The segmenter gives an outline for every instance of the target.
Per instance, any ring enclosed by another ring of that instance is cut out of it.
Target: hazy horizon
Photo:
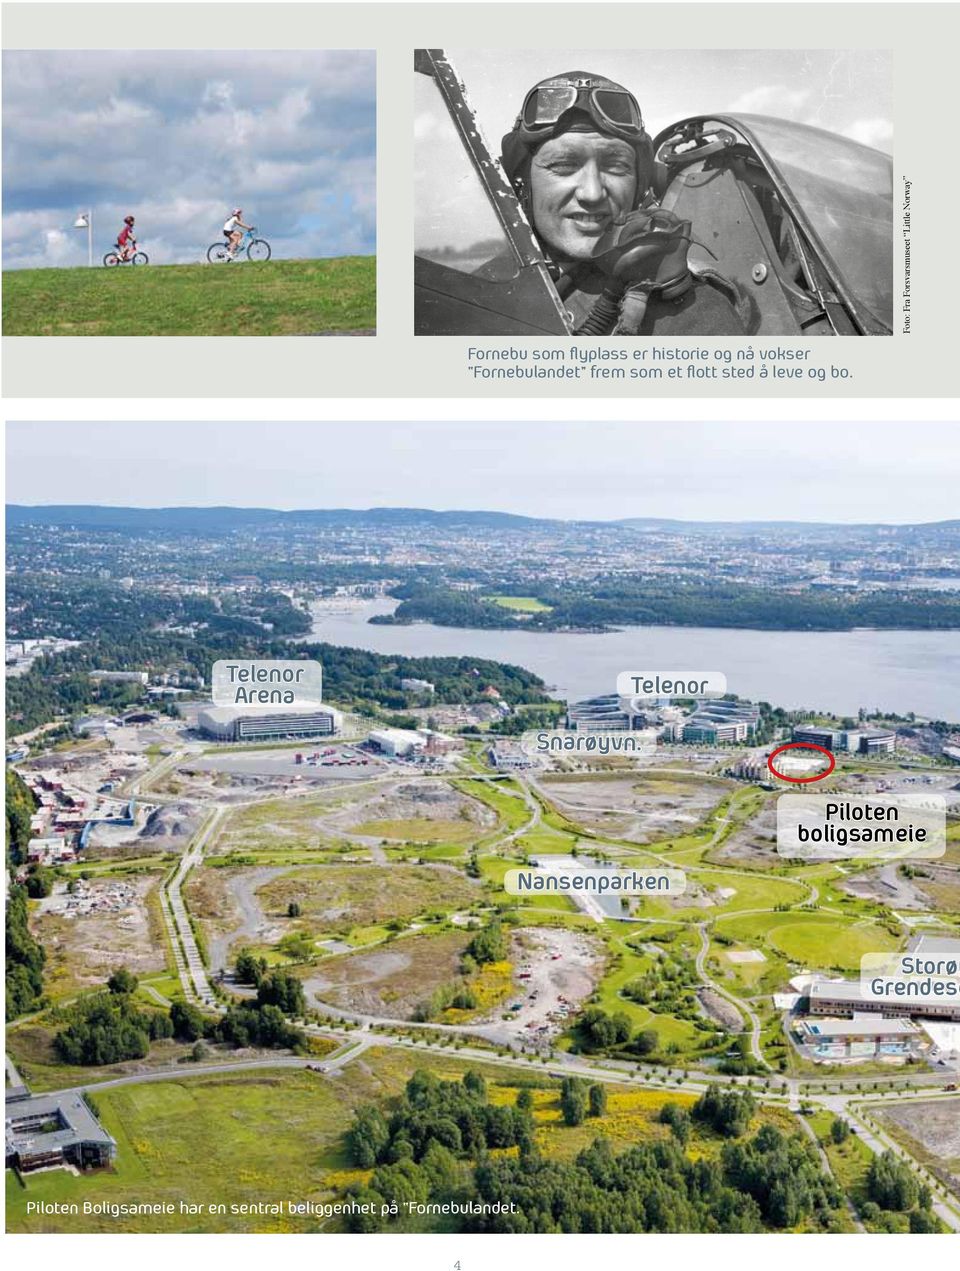
[[[280,508],[269,505],[223,504],[169,504],[139,505],[120,503],[28,503],[7,501],[5,508],[45,510],[67,507],[137,512],[212,511],[273,513],[284,516],[322,512],[361,515],[368,513],[395,512],[421,512],[433,516],[473,515],[505,516],[534,521],[562,524],[614,525],[646,521],[682,525],[706,524],[711,525],[817,525],[854,527],[866,524],[886,525],[892,528],[960,523],[960,516],[939,518],[929,521],[869,521],[863,522],[810,520],[798,518],[684,518],[653,516],[599,517],[582,517],[538,516],[495,508],[427,507],[405,504],[358,507],[343,507],[328,505],[308,507]]]
[[[206,507],[263,508],[279,511],[326,509],[361,511],[384,507],[493,512],[566,521],[617,521],[634,517],[707,522],[754,521],[913,524],[956,519],[960,474],[960,431],[954,422],[844,423],[833,421],[759,423],[498,421],[492,422],[137,422],[12,422],[7,425],[6,503],[28,506],[74,505],[145,508]]]

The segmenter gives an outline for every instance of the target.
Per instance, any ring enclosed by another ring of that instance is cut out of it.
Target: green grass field
[[[683,1055],[692,1055],[707,1042],[706,1035],[698,1031],[692,1022],[666,1013],[658,1013],[621,995],[623,987],[653,965],[653,959],[632,949],[625,939],[614,932],[610,948],[621,955],[621,961],[602,980],[597,988],[598,1005],[610,1014],[623,1013],[629,1017],[635,1030],[652,1028],[657,1032],[660,1050],[672,1044],[677,1047],[678,1063]],[[684,934],[670,951],[687,954],[690,950],[686,946],[688,937]],[[608,923],[608,930],[614,926]]]
[[[763,913],[740,917],[732,915],[727,920],[720,916],[718,931],[753,948],[772,948],[773,952],[804,968],[825,971],[851,972],[859,969],[861,955],[870,952],[889,952],[897,947],[898,941],[880,924],[864,920],[852,922],[842,917],[833,917],[822,912],[805,913],[796,910],[791,914]]]
[[[477,826],[469,820],[457,820],[414,817],[405,819],[371,820],[352,826],[350,832],[362,836],[418,843],[447,843],[460,844],[471,841],[477,836]]]
[[[16,270],[3,273],[3,334],[18,336],[239,336],[298,335],[374,329],[376,322],[376,258],[372,256],[317,260],[282,260],[214,266],[205,264],[127,268]]]
[[[466,779],[452,782],[454,788],[492,809],[497,815],[497,824],[473,844],[477,850],[484,852],[510,834],[530,823],[532,816],[531,810],[523,798],[516,783],[510,780],[495,785],[489,782]]]
[[[565,912],[574,913],[578,912],[576,905],[570,896],[555,894],[525,896],[520,907],[525,911],[532,909],[542,909],[554,912]],[[491,881],[502,889],[505,876],[509,870],[517,867],[516,862],[499,856],[488,856],[481,859],[480,867],[483,878]],[[504,892],[496,895],[494,899],[519,903],[515,897],[510,897]]]
[[[697,870],[689,872],[688,881],[691,897],[689,904],[682,897],[674,901],[644,897],[644,914],[651,917],[682,918],[696,921],[744,911],[771,910],[778,904],[790,904],[802,901],[808,892],[802,886],[787,879],[749,876],[716,870]],[[692,884],[698,884],[704,889],[711,903],[703,904],[696,902]]]
[[[499,606],[516,612],[531,613],[550,612],[552,608],[533,597],[525,596],[497,595],[491,598]]]
[[[343,1137],[357,1105],[395,1097],[415,1067],[432,1071],[442,1079],[459,1079],[469,1067],[485,1075],[492,1103],[513,1106],[518,1093],[517,1074],[488,1064],[458,1060],[455,1056],[374,1048],[331,1080],[310,1072],[278,1068],[253,1072],[199,1075],[100,1091],[95,1096],[103,1124],[117,1141],[118,1153],[113,1169],[78,1176],[59,1169],[32,1174],[21,1184],[11,1169],[6,1174],[7,1231],[23,1232],[169,1232],[232,1231],[265,1232],[338,1230],[336,1219],[240,1213],[239,1206],[288,1200],[331,1201],[342,1198],[346,1187],[368,1176],[350,1165]],[[657,1119],[665,1101],[690,1105],[691,1097],[665,1091],[612,1089],[606,1114],[574,1129],[562,1124],[556,1083],[536,1069],[519,1080],[535,1089],[534,1115],[538,1145],[549,1158],[569,1159],[599,1135],[609,1138],[618,1152],[642,1140],[665,1140],[670,1133]],[[176,1208],[174,1214],[151,1217],[101,1214],[27,1214],[29,1201],[72,1203],[168,1202]],[[689,1150],[692,1157],[717,1157],[723,1145],[719,1136],[696,1126]],[[756,1115],[755,1127],[767,1121],[790,1132],[793,1120],[785,1109],[765,1105]],[[423,1220],[420,1230],[456,1230],[460,1220]],[[226,1211],[211,1214],[209,1206],[220,1204]],[[406,1221],[400,1229],[418,1229]]]
[[[144,1200],[207,1205],[222,1201],[241,1203],[284,1198],[330,1198],[329,1172],[347,1164],[338,1142],[360,1093],[354,1082],[322,1083],[313,1074],[276,1069],[248,1075],[207,1076],[105,1091],[96,1097],[105,1125],[118,1143],[115,1169],[79,1178],[60,1170],[28,1177],[24,1188],[7,1171],[7,1216],[10,1230],[53,1231],[101,1231],[306,1230],[315,1224],[274,1218],[176,1214],[114,1222],[108,1217],[73,1217],[46,1219],[26,1216],[27,1200],[125,1202]]]
[[[90,1084],[150,1068],[167,1066],[184,1060],[191,1050],[188,1044],[167,1040],[153,1043],[146,1059],[110,1065],[80,1067],[61,1063],[53,1047],[54,1036],[61,1025],[47,1013],[35,1021],[8,1029],[6,1042],[7,1050],[23,1078],[34,1092],[71,1087],[81,1081]],[[150,1000],[143,997],[138,1005]]]
[[[413,1054],[380,1048],[368,1051],[361,1063],[349,1065],[333,1080],[309,1072],[278,1068],[246,1073],[198,1075],[96,1092],[102,1122],[118,1143],[114,1168],[78,1176],[59,1170],[31,1174],[22,1186],[11,1169],[6,1172],[7,1229],[11,1231],[314,1231],[337,1226],[322,1219],[230,1213],[230,1205],[290,1199],[332,1200],[366,1174],[351,1167],[342,1138],[358,1105],[395,1096],[416,1067],[432,1070],[445,1079],[459,1079],[469,1066],[482,1071],[491,1084],[510,1079],[503,1070],[438,1054]],[[85,1202],[167,1201],[178,1207],[178,1213],[156,1217],[93,1215],[27,1216],[27,1201]],[[225,1215],[179,1213],[180,1201],[193,1205],[227,1204]]]
[[[314,933],[348,934],[353,928],[379,925],[394,919],[409,920],[428,912],[467,908],[481,897],[480,889],[456,871],[395,864],[386,871],[367,867],[325,866],[291,871],[258,888],[257,898],[267,914],[283,915],[290,901],[301,904],[303,917],[295,924]]]

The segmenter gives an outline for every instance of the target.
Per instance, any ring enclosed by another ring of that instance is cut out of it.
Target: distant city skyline
[[[951,422],[861,424],[831,421],[761,423],[537,421],[498,422],[180,422],[8,423],[6,502],[26,504],[81,504],[141,507],[192,506],[266,507],[281,510],[319,508],[421,507],[436,510],[483,510],[571,520],[617,520],[634,516],[693,521],[929,522],[956,518],[960,470],[960,427]]]

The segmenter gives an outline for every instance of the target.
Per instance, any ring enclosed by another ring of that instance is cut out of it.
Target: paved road
[[[165,889],[161,889],[161,906],[165,918],[172,927],[171,935],[178,971],[188,997],[197,1000],[209,1009],[220,1010],[220,1006],[209,982],[201,954],[197,945],[181,893],[181,888],[188,872],[202,861],[204,848],[218,827],[225,811],[224,807],[218,807],[181,858],[174,876]]]
[[[145,793],[162,777],[166,776],[178,763],[184,759],[187,753],[185,748],[174,749],[171,754],[162,757],[145,772],[136,775],[119,787],[123,793],[132,797],[138,797]],[[151,801],[166,802],[176,801],[179,796],[158,797],[151,795]]]
[[[368,1037],[353,1038],[341,1050],[322,1060],[292,1056],[279,1056],[267,1059],[228,1061],[216,1063],[187,1063],[76,1086],[68,1093],[83,1093],[112,1088],[208,1075],[281,1068],[303,1069],[320,1066],[325,1074],[335,1072],[361,1055],[379,1041]]]
[[[954,1232],[960,1232],[960,1206],[950,1206],[938,1198],[937,1190],[942,1184],[921,1165],[903,1148],[883,1131],[866,1123],[863,1116],[863,1107],[850,1096],[834,1096],[822,1100],[833,1112],[847,1122],[874,1154],[880,1155],[889,1150],[905,1161],[930,1187],[934,1194],[933,1209],[941,1220]]]
[[[704,983],[748,1019],[750,1027],[750,1048],[754,1059],[766,1070],[772,1072],[772,1068],[763,1054],[760,1039],[762,1026],[759,1018],[748,1004],[725,989],[710,978],[706,969],[706,960],[709,950],[709,937],[706,923],[700,923],[697,927],[701,941],[701,945],[696,957],[696,968],[699,976]]]
[[[292,1056],[211,1063],[186,1063],[79,1085],[69,1090],[76,1093],[219,1073],[240,1072],[268,1068],[303,1068],[320,1065],[324,1073],[336,1071],[357,1059],[370,1048],[383,1047],[440,1053],[468,1061],[526,1070],[533,1068],[542,1075],[562,1069],[565,1075],[579,1076],[591,1081],[668,1090],[683,1090],[699,1094],[706,1087],[706,1081],[694,1082],[678,1077],[664,1080],[647,1077],[635,1077],[632,1072],[589,1062],[575,1056],[560,1054],[551,1057],[548,1066],[535,1057],[502,1056],[485,1049],[463,1046],[454,1052],[431,1045],[426,1041],[371,1032],[350,1031],[340,1034],[328,1029],[321,1032],[341,1037],[345,1048],[322,1060]]]
[[[546,1058],[513,1054],[502,1055],[464,1044],[454,1052],[457,1059],[554,1076],[560,1073],[602,1083],[699,1095],[709,1083],[736,1081],[717,1074],[662,1073],[622,1061],[592,1062],[568,1053],[558,1052]],[[305,1068],[319,1062],[325,1075],[338,1071],[373,1047],[399,1048],[412,1051],[438,1051],[428,1040],[382,1033],[365,1027],[361,1030],[308,1027],[310,1033],[340,1037],[345,1044],[328,1059],[320,1061],[291,1056],[262,1059],[229,1061],[212,1064],[183,1064],[76,1086],[77,1092],[221,1073],[274,1068]],[[904,1150],[881,1133],[872,1131],[863,1123],[861,1107],[882,1103],[881,1095],[865,1100],[861,1092],[806,1098],[805,1102],[828,1109],[854,1125],[863,1142],[876,1154],[890,1148],[907,1161],[925,1181],[936,1182]],[[960,1208],[936,1198],[933,1209],[949,1229],[960,1232]],[[795,1112],[799,1107],[798,1082],[786,1082],[790,1105]],[[759,1095],[764,1102],[782,1102],[782,1096],[766,1093]],[[900,1094],[900,1098],[930,1098],[919,1090]],[[940,1096],[956,1102],[960,1114],[960,1094]],[[440,1052],[450,1056],[449,1047]],[[800,1117],[808,1134],[811,1130]]]
[[[831,1166],[828,1155],[820,1143],[816,1133],[805,1115],[799,1114],[797,1118],[803,1130],[815,1145],[824,1173],[839,1183]],[[858,1232],[865,1233],[866,1229],[860,1220],[859,1215],[850,1197],[846,1195],[841,1184],[840,1190],[844,1197],[847,1209],[852,1222]]]
[[[519,1069],[576,1075],[589,1080],[699,1094],[708,1083],[736,1081],[719,1074],[700,1072],[689,1075],[640,1070],[636,1064],[619,1061],[592,1062],[563,1052],[536,1058],[519,1054],[498,1055],[466,1043],[455,1051],[458,1059]],[[208,1010],[223,1011],[212,991],[181,894],[182,885],[190,870],[202,861],[204,851],[227,809],[218,806],[184,855],[167,887],[161,890],[161,905],[171,938],[177,970],[189,998],[200,1001]],[[396,1026],[398,1021],[346,1011],[325,1003],[319,1004],[328,1015],[361,1026],[360,1030],[310,1026],[308,1032],[342,1037],[346,1045],[323,1063],[324,1072],[336,1072],[373,1046],[398,1047],[410,1050],[438,1049],[426,1040],[409,1035],[419,1026],[407,1023],[403,1025],[409,1034],[397,1036],[377,1031],[374,1026]],[[316,1061],[294,1056],[209,1064],[188,1064],[120,1077],[76,1088],[82,1090],[183,1078],[213,1072],[231,1072],[274,1067],[303,1068]],[[882,1134],[864,1127],[850,1105],[868,1103],[860,1089],[846,1093],[804,1095],[804,1101],[831,1110],[856,1124],[862,1140],[874,1151],[894,1150],[918,1168],[906,1152]],[[750,1019],[751,1048],[756,1059],[769,1070],[759,1045],[761,1023],[750,1007],[710,979],[705,968],[710,945],[706,922],[698,925],[702,945],[695,961],[701,980]],[[425,1033],[488,1039],[495,1026],[423,1024]],[[497,848],[521,836],[540,822],[543,809],[522,780],[523,796],[532,815],[527,823],[497,840]],[[939,1216],[952,1230],[960,1231],[960,1215],[938,1199],[936,1206]],[[799,1106],[801,1084],[797,1079],[781,1079],[775,1087],[785,1086],[787,1099],[795,1109]],[[168,756],[136,783],[144,787],[174,764],[178,756]],[[830,1085],[863,1084],[860,1078],[830,1079]],[[897,1098],[929,1097],[928,1091],[898,1092]],[[933,1084],[945,1079],[937,1074],[923,1075]],[[761,1094],[766,1101],[780,1101],[782,1095]],[[719,838],[727,819],[716,828],[713,842]],[[815,900],[817,890],[805,882]],[[15,1072],[8,1058],[8,1073]]]
[[[454,1051],[411,1036],[380,1032],[367,1027],[360,1029],[310,1025],[306,1031],[318,1035],[336,1037],[350,1046],[325,1060],[283,1056],[263,1059],[226,1061],[214,1064],[184,1064],[77,1086],[78,1091],[222,1071],[237,1071],[268,1067],[302,1067],[319,1062],[341,1068],[373,1046],[454,1054],[456,1058],[550,1075],[558,1071],[596,1081],[699,1094],[711,1083],[743,1085],[743,1080],[712,1073],[684,1074],[680,1071],[654,1069],[623,1061],[607,1060],[593,1061],[565,1052],[556,1052],[546,1058],[513,1053],[504,1055],[466,1044]],[[883,1104],[882,1096],[865,1097],[861,1092],[804,1098],[802,1102],[825,1109],[852,1122],[873,1151],[884,1151],[888,1146],[910,1161],[909,1154],[884,1136],[884,1144],[862,1122],[863,1110]],[[782,1103],[785,1097],[796,1112],[801,1101],[793,1082],[786,1096],[755,1091],[763,1102]],[[930,1099],[929,1092],[901,1092],[898,1098]],[[956,1104],[960,1115],[960,1093],[939,1096]]]

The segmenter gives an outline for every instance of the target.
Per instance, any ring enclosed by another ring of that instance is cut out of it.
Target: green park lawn
[[[492,597],[494,602],[501,607],[517,612],[528,613],[550,612],[552,607],[543,603],[534,597],[524,596],[498,595]]]
[[[24,1186],[7,1170],[7,1228],[14,1231],[308,1231],[322,1228],[320,1220],[235,1215],[183,1214],[115,1219],[105,1216],[26,1217],[26,1204],[29,1200],[132,1202],[244,1203],[286,1199],[329,1200],[358,1175],[346,1159],[341,1137],[357,1104],[397,1092],[411,1070],[408,1058],[393,1052],[378,1052],[329,1081],[305,1070],[271,1069],[254,1072],[201,1075],[98,1091],[95,1098],[104,1126],[118,1142],[115,1168],[79,1176],[57,1170],[28,1176]]]
[[[888,952],[897,948],[898,942],[881,924],[863,919],[853,920],[816,911],[808,913],[795,911],[788,913],[766,913],[718,920],[718,931],[742,942],[750,947],[762,949],[767,946],[791,962],[812,970],[852,972],[859,969],[861,956],[869,952]]]
[[[87,269],[12,270],[3,274],[3,334],[33,336],[216,336],[304,335],[375,328],[376,322],[376,258],[371,256],[318,260],[277,260],[217,267],[206,264]]]

